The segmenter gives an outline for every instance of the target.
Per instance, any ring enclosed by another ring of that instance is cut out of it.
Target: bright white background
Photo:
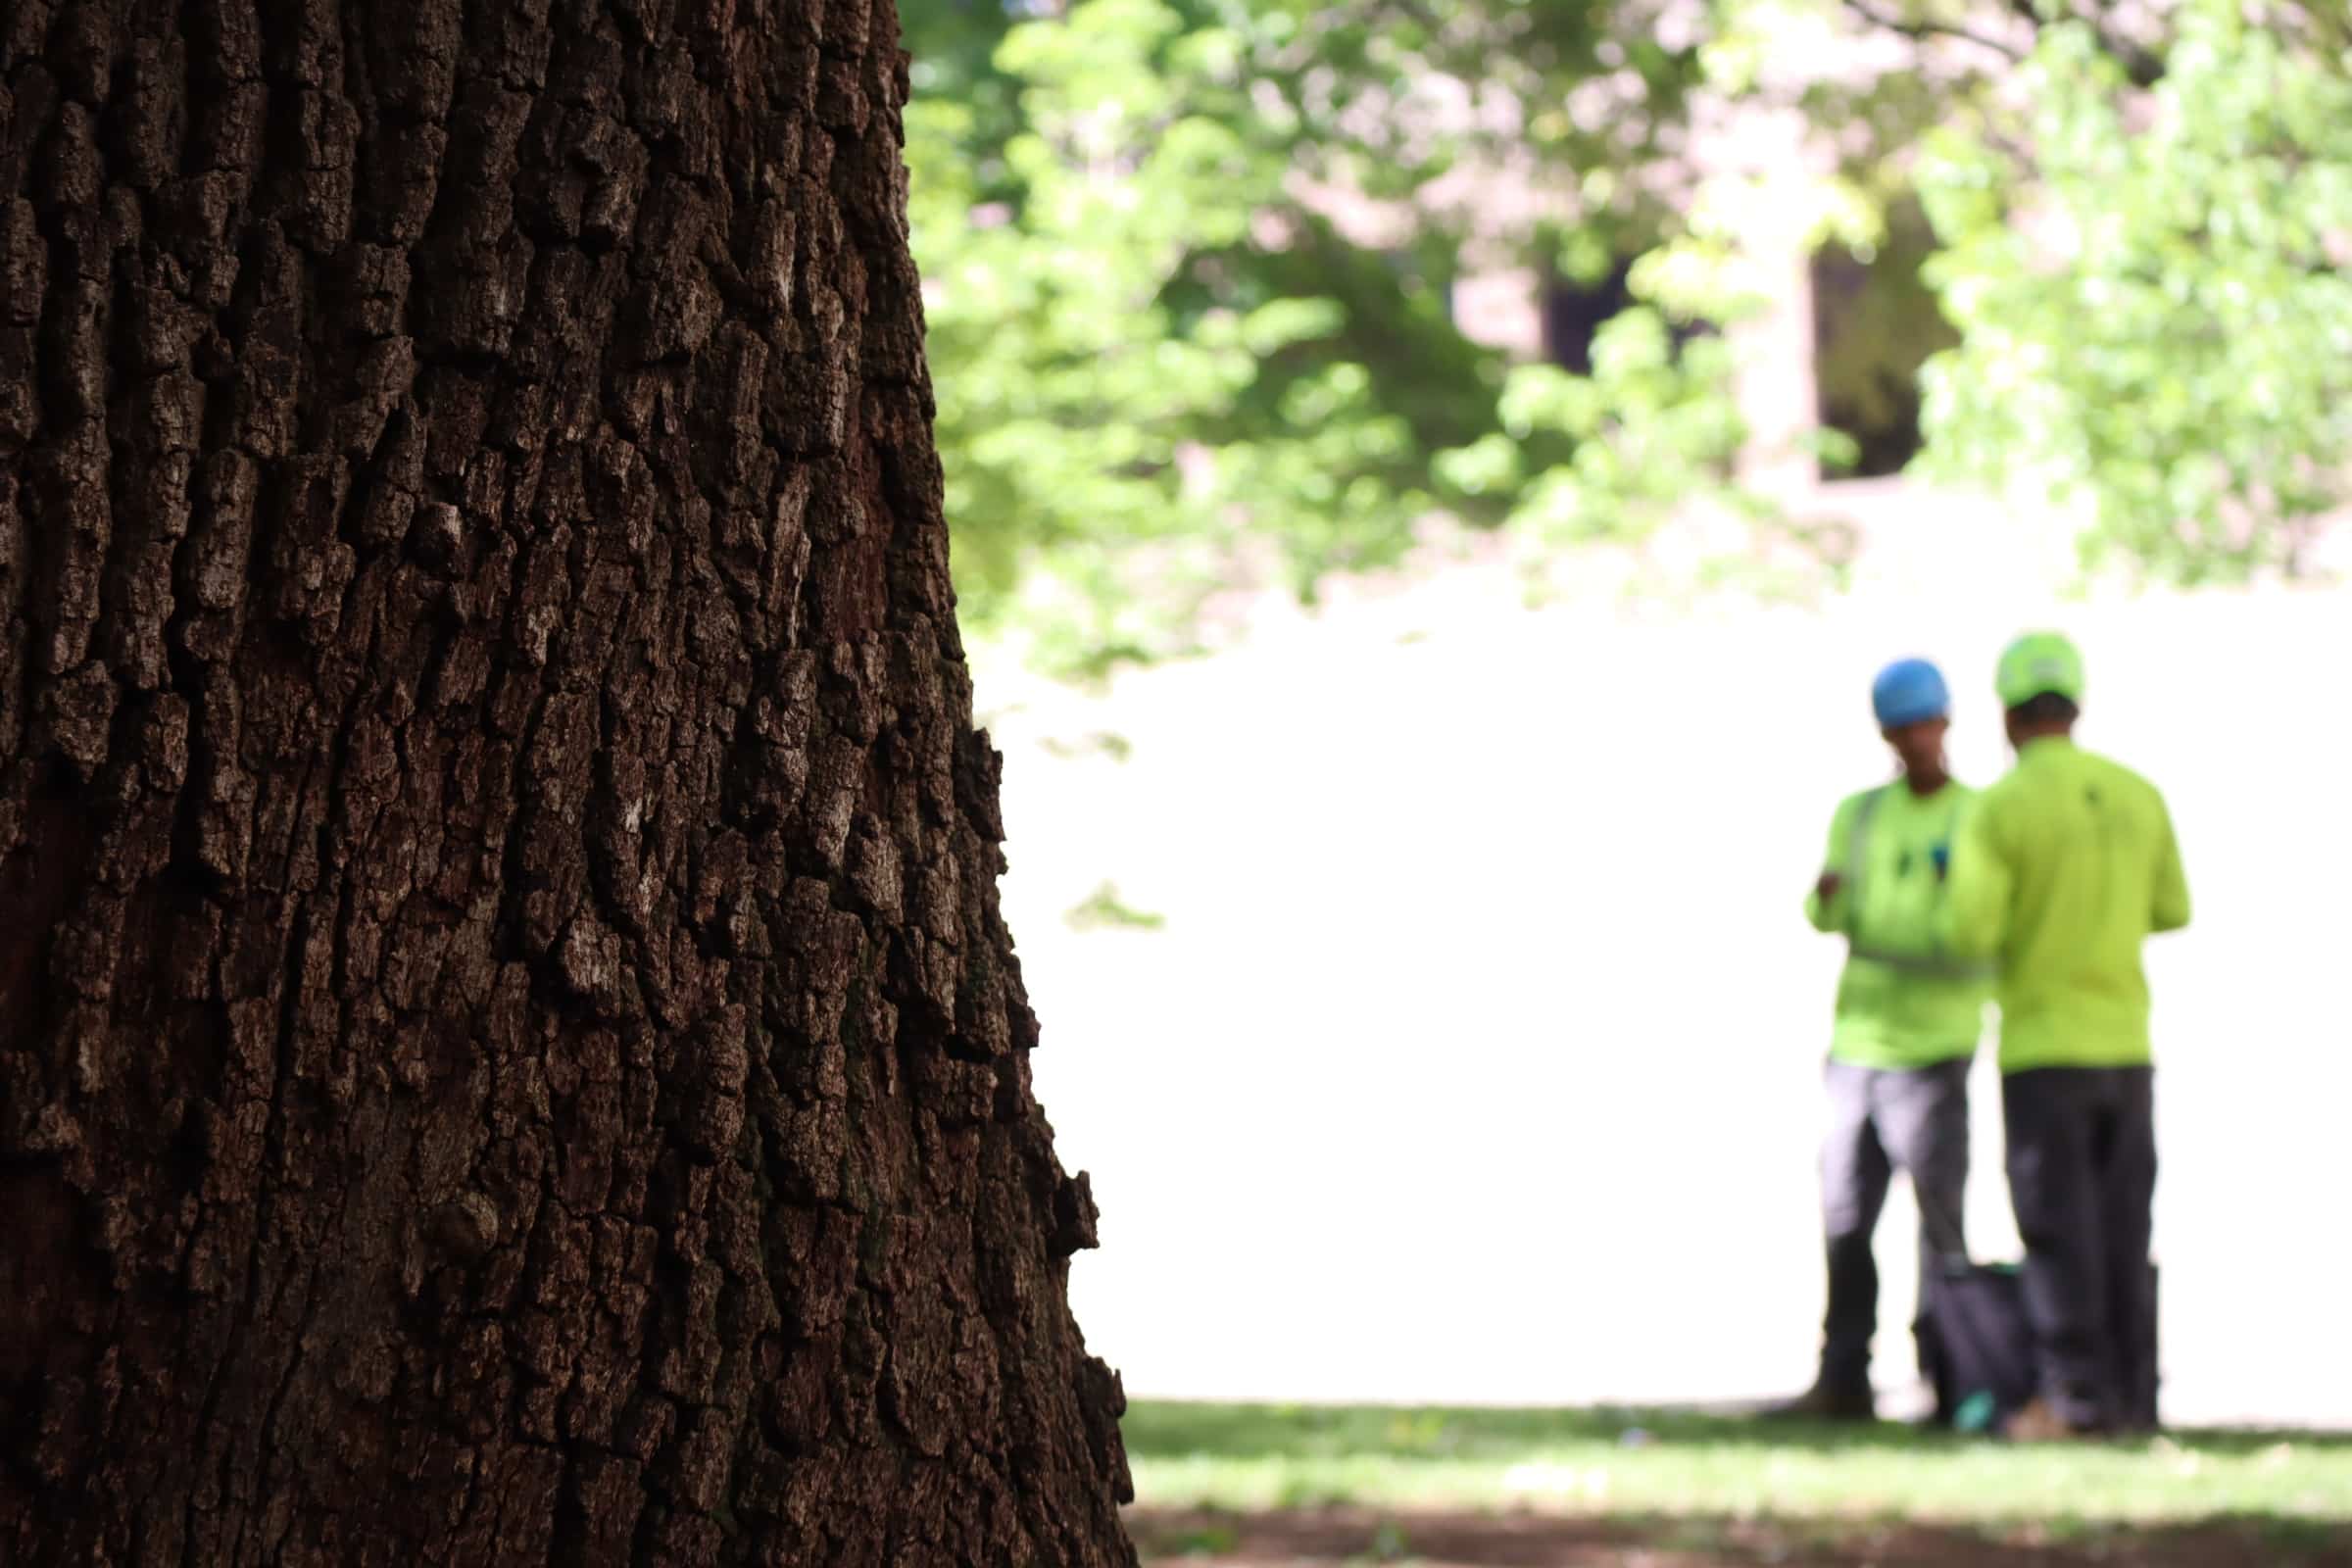
[[[1354,593],[1314,617],[1275,608],[1238,653],[1128,676],[1102,701],[995,674],[981,690],[1007,760],[1008,911],[1045,1032],[1034,1069],[1066,1166],[1094,1172],[1104,1249],[1078,1259],[1072,1295],[1091,1343],[1141,1396],[1483,1401],[1711,1400],[1791,1392],[1809,1376],[1821,1297],[1814,1165],[1820,1061],[1838,952],[1798,914],[1837,798],[1887,772],[1866,707],[1869,676],[1887,658],[1919,652],[1942,661],[1960,696],[1953,758],[1964,778],[1987,782],[2006,763],[1988,679],[2000,642],[2029,623],[2076,634],[2091,667],[2085,741],[2148,772],[2173,801],[2198,907],[2193,930],[2154,944],[2163,1174],[2158,1213],[2170,1419],[2352,1423],[2352,987],[2351,593],[2315,591],[2061,601],[2048,547],[1967,507],[1882,519],[1854,593],[1824,610],[1694,613],[1588,605],[1527,611],[1507,570],[1472,561]],[[2000,1166],[1997,1079],[1980,1062],[1971,1237],[1982,1256],[2015,1250]],[[1883,1226],[1882,1386],[1907,1378],[1911,1209],[1899,1195]],[[1104,880],[1168,922],[1159,932],[1074,932],[1063,915]],[[1057,758],[1040,742],[1123,734],[1131,760]]]

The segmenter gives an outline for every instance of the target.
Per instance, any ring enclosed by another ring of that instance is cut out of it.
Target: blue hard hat
[[[1949,716],[1950,697],[1946,682],[1936,666],[1923,659],[1904,659],[1883,668],[1873,683],[1872,700],[1875,714],[1881,727],[1890,729],[1926,720]]]

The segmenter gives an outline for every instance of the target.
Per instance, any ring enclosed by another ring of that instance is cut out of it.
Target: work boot
[[[1875,1396],[1867,1384],[1859,1386],[1821,1380],[1797,1397],[1767,1406],[1761,1415],[1770,1420],[1869,1423],[1877,1420]]]
[[[2002,1435],[2012,1443],[2042,1444],[2073,1442],[2101,1436],[2096,1427],[2073,1423],[2049,1399],[2037,1396],[2012,1415],[2002,1428]]]

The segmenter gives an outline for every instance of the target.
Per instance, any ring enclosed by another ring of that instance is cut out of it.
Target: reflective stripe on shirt
[[[1901,972],[1925,978],[1955,980],[1991,980],[1997,973],[1997,964],[1986,960],[1965,960],[1938,952],[1902,954],[1862,944],[1855,929],[1861,919],[1863,875],[1867,862],[1868,832],[1886,792],[1900,786],[1888,784],[1867,792],[1860,800],[1848,829],[1846,847],[1845,903],[1849,957],[1877,963]]]

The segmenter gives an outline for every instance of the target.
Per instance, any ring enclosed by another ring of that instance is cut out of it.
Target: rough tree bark
[[[1028,1080],[1035,1026],[998,911],[998,759],[974,728],[951,594],[897,132],[906,82],[888,0],[5,0],[0,32],[0,1559],[12,1564],[1126,1564],[1116,1377],[1086,1354],[1065,1303],[1067,1256],[1094,1239],[1086,1183],[1061,1175]]]

